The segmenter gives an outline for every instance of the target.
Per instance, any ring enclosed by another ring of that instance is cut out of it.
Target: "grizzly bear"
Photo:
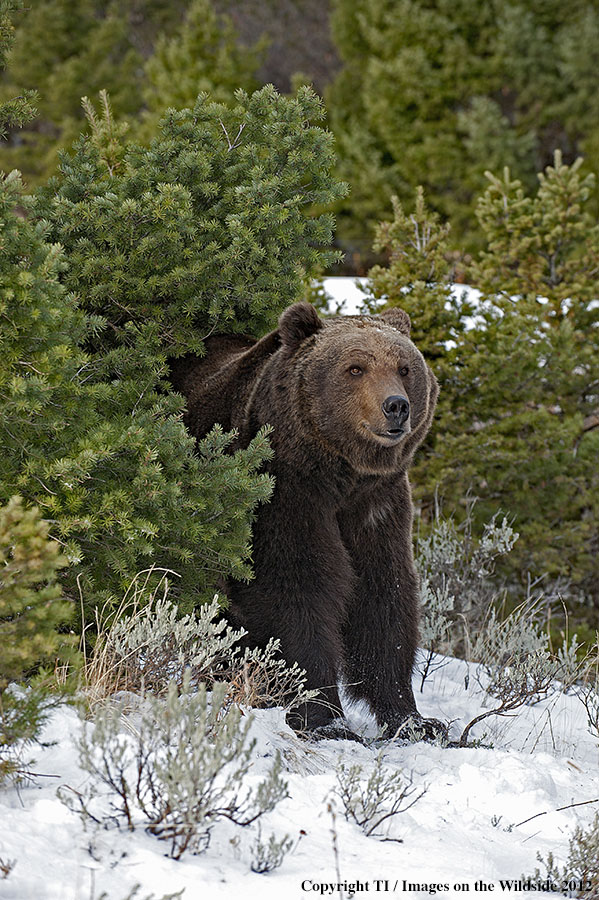
[[[239,336],[214,336],[206,339],[206,357],[180,360],[172,368],[172,384],[188,398],[187,425],[199,440],[217,423],[238,431],[237,446],[246,447],[262,426],[271,425],[274,456],[267,468],[276,481],[271,501],[260,508],[253,529],[253,581],[228,583],[229,617],[248,631],[248,643],[264,646],[272,636],[279,638],[282,655],[290,663],[295,661],[307,672],[307,687],[320,690],[322,699],[306,704],[299,725],[326,734],[335,732],[334,720],[342,715],[337,682],[342,682],[351,699],[367,701],[378,722],[391,737],[409,717],[434,728],[418,716],[411,681],[418,639],[419,601],[412,547],[412,500],[407,471],[415,451],[429,430],[438,392],[437,381],[409,336],[411,324],[406,313],[395,308],[377,315],[337,317],[321,321],[312,305],[301,301],[283,312],[276,330],[257,341]]]

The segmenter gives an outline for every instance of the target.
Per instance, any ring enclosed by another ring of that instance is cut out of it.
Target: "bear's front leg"
[[[272,637],[279,638],[282,657],[291,665],[295,662],[307,672],[306,688],[320,691],[318,698],[292,711],[288,720],[296,730],[311,730],[328,725],[342,714],[337,685],[343,662],[342,628],[347,602],[354,580],[348,555],[341,541],[334,511],[324,495],[316,493],[310,483],[302,482],[279,470],[276,474],[275,490],[271,502],[261,508],[253,530],[253,558],[255,562],[255,577],[248,583],[233,582],[229,589],[232,619],[248,631],[246,644],[264,647]]]
[[[413,561],[411,527],[411,499],[409,486],[405,477],[399,481],[379,479],[356,496],[339,515],[341,533],[358,580],[343,634],[344,638],[346,664],[344,682],[351,698],[367,701],[381,727],[385,727],[388,738],[394,736],[410,718],[430,737],[436,729],[431,721],[423,720],[418,713],[412,687],[412,675],[418,643],[419,607],[418,580]]]

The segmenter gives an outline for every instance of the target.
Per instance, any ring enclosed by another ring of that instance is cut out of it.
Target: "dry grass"
[[[166,600],[169,590],[169,576],[179,576],[171,570],[152,567],[138,573],[127,589],[116,611],[112,613],[109,621],[104,615],[104,610],[96,610],[95,632],[97,636],[94,643],[93,652],[89,655],[86,649],[86,635],[92,628],[92,623],[83,624],[81,646],[84,658],[80,681],[80,689],[84,694],[91,712],[97,704],[121,692],[140,690],[140,679],[134,661],[141,648],[132,648],[130,653],[124,656],[115,652],[113,637],[115,629],[127,610],[127,618],[132,627],[139,620],[147,606],[153,606],[159,600]],[[150,588],[151,581],[157,572],[162,573],[158,583]],[[83,617],[83,602],[81,597],[81,608]]]
[[[169,598],[170,580],[177,573],[152,568],[138,574],[125,594],[116,612],[107,623],[99,612],[95,625],[97,636],[92,654],[85,658],[79,685],[90,710],[118,694],[122,700],[129,694],[165,695],[172,680],[181,685],[186,670],[190,673],[192,685],[226,682],[229,686],[227,697],[228,703],[243,707],[259,708],[281,706],[288,710],[315,699],[317,693],[305,691],[305,674],[297,664],[290,666],[280,657],[278,641],[272,639],[265,649],[250,648],[243,650],[238,646],[244,630],[234,631],[219,615],[218,597],[189,616],[179,617]]]

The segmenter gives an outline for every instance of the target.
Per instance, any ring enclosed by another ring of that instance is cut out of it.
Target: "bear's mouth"
[[[383,432],[378,432],[379,436],[389,438],[396,440],[405,434],[406,429],[402,427],[398,427],[389,429]]]
[[[375,437],[383,439],[392,443],[398,442],[405,434],[410,432],[409,424],[407,427],[398,426],[387,429],[383,431],[378,431],[365,422],[364,425]]]

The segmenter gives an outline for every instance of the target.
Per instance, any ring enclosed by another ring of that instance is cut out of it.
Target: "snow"
[[[323,279],[323,288],[329,300],[329,311],[349,315],[355,315],[360,313],[366,297],[366,288],[367,278],[333,276]]]
[[[98,900],[105,891],[107,900],[124,900],[138,883],[137,900],[184,889],[185,900],[240,897],[249,900],[331,896],[345,898],[362,895],[445,896],[503,893],[510,897],[531,897],[524,889],[503,890],[500,882],[535,873],[537,852],[553,851],[560,864],[567,858],[568,840],[577,824],[587,828],[599,804],[573,806],[599,797],[598,740],[588,732],[585,710],[575,693],[563,694],[558,686],[546,699],[508,718],[492,717],[478,724],[471,733],[482,745],[458,750],[427,743],[381,741],[369,746],[347,741],[303,741],[287,727],[282,709],[258,710],[252,713],[253,762],[249,780],[261,780],[278,750],[283,757],[290,796],[261,820],[262,839],[288,834],[295,844],[279,868],[263,876],[250,871],[251,847],[258,833],[257,823],[244,829],[227,822],[215,826],[210,847],[201,855],[184,854],[179,862],[167,857],[168,846],[145,832],[142,821],[133,833],[112,823],[106,828],[83,822],[56,797],[59,784],[82,791],[88,777],[79,767],[75,739],[83,726],[76,711],[66,705],[54,711],[42,737],[50,745],[36,749],[35,775],[27,785],[0,789],[0,859],[17,861],[7,878],[0,881],[2,900]],[[357,825],[344,819],[341,801],[333,792],[340,763],[363,765],[365,779],[380,751],[390,771],[403,771],[424,794],[410,809],[388,820],[388,842],[365,836]],[[448,659],[428,678],[420,694],[420,677],[415,674],[414,687],[421,713],[451,722],[452,738],[459,737],[464,725],[488,705],[475,664]],[[368,710],[356,707],[349,714],[357,727],[369,728]],[[339,880],[348,882],[344,890],[337,890]],[[336,831],[337,862],[332,841]],[[409,890],[403,881],[421,887]]]
[[[361,313],[367,294],[366,286],[368,279],[364,277],[348,277],[334,276],[323,279],[323,288],[329,300],[329,311],[346,315],[356,315]],[[452,294],[457,300],[468,301],[476,306],[480,301],[480,291],[467,285],[461,284],[452,284],[451,289]],[[477,320],[466,318],[466,327],[473,327]]]

